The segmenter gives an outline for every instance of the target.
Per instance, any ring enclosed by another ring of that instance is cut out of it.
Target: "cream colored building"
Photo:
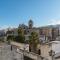
[[[38,49],[42,50],[41,51],[41,56],[45,57],[49,60],[52,60],[52,56],[49,55],[49,53],[52,49],[54,52],[54,54],[53,59],[56,60],[60,60],[60,41],[54,41],[44,44],[39,44],[37,48]]]
[[[48,59],[48,60],[52,60],[51,57],[50,55],[49,57],[49,52],[51,49],[51,47],[50,46],[46,44],[41,44],[43,45],[38,46],[38,49],[42,50],[41,51],[41,56],[42,56]]]

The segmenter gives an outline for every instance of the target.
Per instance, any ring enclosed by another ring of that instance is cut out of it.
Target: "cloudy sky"
[[[51,25],[60,24],[60,0],[0,0],[0,29],[9,27],[9,26],[13,27],[17,27],[18,25],[23,23],[27,25],[28,25],[29,18],[30,19],[32,19],[34,23],[34,26],[38,26],[36,27],[40,26],[38,27],[43,26],[49,25],[53,24]]]

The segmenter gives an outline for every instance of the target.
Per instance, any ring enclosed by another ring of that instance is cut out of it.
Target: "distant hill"
[[[60,28],[60,24],[56,24],[58,25],[50,25],[39,27],[40,28]]]

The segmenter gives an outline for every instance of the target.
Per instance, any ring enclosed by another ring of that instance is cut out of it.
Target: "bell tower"
[[[33,27],[33,21],[30,19],[28,23],[29,27],[29,29],[32,29]]]

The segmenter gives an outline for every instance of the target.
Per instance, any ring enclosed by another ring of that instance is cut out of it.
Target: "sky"
[[[0,29],[1,29],[9,27],[18,27],[19,24],[24,24],[28,25],[28,22],[31,18],[34,23],[34,26],[37,27],[43,26],[50,25],[60,24],[60,0],[0,0]]]

